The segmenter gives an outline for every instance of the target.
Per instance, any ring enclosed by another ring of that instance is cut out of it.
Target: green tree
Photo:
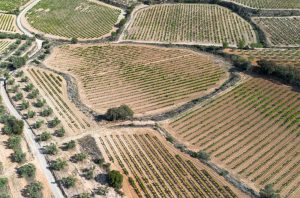
[[[23,132],[24,124],[22,120],[19,120],[12,116],[6,116],[4,120],[3,121],[4,125],[3,129],[2,129],[5,134],[11,135],[15,134],[16,135],[21,135]]]
[[[37,101],[35,103],[35,107],[39,108],[43,107],[46,102],[44,99],[37,99]]]
[[[29,92],[33,90],[34,86],[32,83],[30,83],[26,85],[24,89],[26,92]]]
[[[65,150],[69,150],[75,148],[76,146],[76,142],[73,140],[70,141],[64,144],[64,148]]]
[[[99,187],[95,190],[95,194],[99,195],[104,196],[108,193],[109,190],[107,186],[103,186],[105,187]]]
[[[76,183],[76,178],[72,176],[70,176],[62,178],[61,183],[62,181],[63,186],[66,188],[74,187]]]
[[[7,142],[8,149],[9,148],[15,150],[19,148],[20,148],[21,142],[21,137],[18,135],[14,135],[10,137],[9,138]]]
[[[207,152],[203,151],[199,151],[198,154],[198,158],[206,161],[210,160],[210,156]]]
[[[8,183],[8,179],[4,177],[1,177],[0,180],[0,189],[4,189],[2,188],[6,187],[7,183]]]
[[[26,154],[24,152],[23,153],[21,149],[17,149],[13,154],[12,152],[11,158],[13,162],[21,163],[25,162],[26,158]]]
[[[106,119],[112,121],[120,120],[131,119],[133,117],[134,113],[129,106],[125,105],[121,105],[121,106],[116,108],[112,108],[108,109],[105,115]]]
[[[58,153],[58,149],[56,145],[53,143],[50,144],[45,146],[44,147],[45,153],[50,155],[54,155]]]
[[[79,41],[78,40],[77,38],[71,38],[71,44],[75,44]]]
[[[56,127],[59,123],[60,124],[61,121],[60,121],[56,116],[53,120],[49,121],[49,126],[52,128]]]
[[[14,56],[10,58],[10,59],[12,63],[12,67],[13,69],[17,69],[25,65],[26,63],[26,59],[27,58],[18,56]]]
[[[79,162],[85,160],[87,157],[88,156],[84,153],[78,153],[74,155],[73,158],[75,161],[75,162]]]
[[[29,110],[27,114],[28,118],[33,118],[36,114],[34,111],[30,110]]]
[[[246,43],[245,40],[241,39],[243,40],[239,40],[238,45],[239,50],[240,49],[244,49],[246,47]]]
[[[50,169],[54,170],[59,171],[63,169],[67,166],[67,161],[64,160],[60,158],[56,159],[58,160],[53,161],[50,165]]]
[[[34,182],[27,186],[27,188],[25,190],[26,196],[30,198],[41,198],[43,197],[42,193],[43,185],[41,182],[35,181],[37,182]]]
[[[25,110],[25,109],[29,108],[29,102],[25,100],[22,100],[22,102],[20,106],[21,110]]]
[[[44,123],[44,121],[42,120],[37,120],[33,125],[33,126],[35,129],[39,129]]]
[[[260,190],[259,195],[260,193],[260,198],[280,198],[280,195],[278,193],[277,194],[273,188],[274,187],[270,184],[266,185],[263,189]]]
[[[49,107],[49,108],[43,110],[40,114],[41,116],[45,117],[50,116],[53,112],[52,108]]]
[[[39,93],[38,89],[33,89],[35,90],[31,90],[33,91],[26,96],[30,99],[32,99],[36,98]],[[43,106],[44,105],[39,103],[39,105]]]
[[[119,171],[113,170],[109,172],[108,175],[108,182],[110,186],[114,188],[119,189],[122,187],[123,180],[123,176]]]
[[[36,167],[31,163],[24,165],[19,168],[17,172],[18,172],[18,174],[22,177],[26,177],[28,178],[35,177],[36,171]]]
[[[43,133],[39,135],[38,140],[39,141],[46,141],[50,139],[51,138],[51,134],[50,133],[45,131],[44,133],[43,131]]]
[[[228,48],[229,47],[229,43],[226,41],[224,41],[223,44],[222,44],[224,49]]]
[[[65,130],[62,126],[60,129],[56,130],[55,134],[57,135],[55,136],[62,137],[65,135]]]
[[[13,98],[14,101],[19,101],[23,98],[23,94],[19,92],[17,93],[16,94]]]

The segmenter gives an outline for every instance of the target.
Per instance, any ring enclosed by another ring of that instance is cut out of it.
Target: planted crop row
[[[175,5],[159,5],[151,6],[145,9],[138,11],[132,23],[126,31],[125,35],[125,39],[132,40],[158,41],[169,42],[181,42],[196,43],[221,44],[226,40],[229,44],[236,45],[240,40],[244,40],[248,43],[256,43],[256,36],[251,26],[243,19],[229,10],[216,5],[202,4],[179,4]]]
[[[16,23],[16,19],[15,15],[5,14],[0,14],[0,31],[11,32],[15,32],[17,31],[15,23]]]
[[[97,110],[103,112],[110,107],[125,104],[129,105],[134,111],[138,113],[151,111],[165,107],[169,107],[175,104],[179,101],[188,101],[191,96],[199,95],[210,88],[216,85],[219,80],[224,77],[224,72],[220,65],[215,63],[212,57],[185,50],[153,47],[149,47],[134,45],[101,45],[99,46],[77,47],[64,47],[56,49],[55,55],[49,58],[46,64],[56,69],[61,69],[68,73],[73,74],[81,83],[85,97],[92,106]]]
[[[125,174],[134,178],[139,186],[145,197],[153,197],[157,196],[166,197],[216,197],[236,197],[232,191],[229,191],[205,170],[199,170],[191,161],[187,161],[178,155],[174,156],[155,135],[147,134],[130,134],[128,135],[104,135],[100,137],[100,141],[110,159],[116,159]]]
[[[236,172],[242,177],[248,179],[261,187],[269,183],[274,183],[274,187],[280,191],[285,197],[286,190],[293,186],[294,192],[300,189],[300,186],[296,187],[294,186],[300,182],[300,175],[296,170],[300,168],[299,164],[300,156],[296,153],[299,148],[300,122],[300,99],[298,93],[285,86],[272,82],[268,80],[255,78],[241,85],[201,107],[196,108],[176,119],[169,124],[170,129],[177,133],[181,139],[209,153],[227,168]],[[290,194],[294,193],[289,191]]]
[[[228,0],[234,2],[251,7],[255,8],[272,9],[300,9],[300,2],[297,0],[286,0],[282,1],[274,0]]]
[[[13,42],[11,41],[0,41],[0,54],[6,51],[8,48]]]

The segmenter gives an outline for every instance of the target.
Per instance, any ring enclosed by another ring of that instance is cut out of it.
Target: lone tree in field
[[[278,193],[277,194],[273,188],[272,184],[270,184],[266,185],[263,189],[260,190],[259,195],[260,193],[260,198],[280,198],[280,195]]]
[[[121,105],[121,106],[116,108],[112,108],[108,109],[105,115],[106,119],[110,121],[123,120],[127,119],[131,119],[133,117],[134,113],[130,107],[126,105]]]
[[[110,186],[114,188],[119,189],[122,187],[123,177],[123,176],[119,171],[113,170],[109,172],[108,175],[108,182]]]

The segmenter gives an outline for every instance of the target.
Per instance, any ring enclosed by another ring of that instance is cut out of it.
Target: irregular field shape
[[[225,50],[225,53],[238,55],[243,57],[246,58],[254,63],[259,60],[266,60],[273,61],[279,65],[286,66],[291,66],[300,69],[300,49],[275,49],[269,48],[271,49],[265,49],[245,50],[235,50],[231,49],[229,50]]]
[[[121,12],[120,9],[115,9],[109,6],[102,4],[93,3],[86,0],[42,0],[31,10],[26,15],[27,19],[31,26],[40,31],[44,33],[66,38],[75,38],[88,39],[101,37],[109,33],[113,30],[114,24],[116,23]]]
[[[240,17],[229,10],[220,6],[205,4],[177,4],[175,5],[158,5],[152,6],[139,10],[128,28],[125,32],[124,40],[137,40],[152,41],[193,43],[221,44],[225,41],[232,45],[236,45],[238,41],[243,39],[248,43],[256,43],[257,41],[255,33],[250,24]]]
[[[300,17],[261,17],[257,18],[253,18],[254,22],[260,26],[266,34],[272,45],[280,47],[281,46],[300,46]]]
[[[238,3],[244,5],[254,8],[258,8],[273,9],[300,9],[300,1],[298,0],[228,0],[230,1]]]
[[[1,14],[0,12],[0,31],[9,32],[16,32],[17,30],[15,22],[16,24],[16,17],[15,15],[5,14]]]
[[[168,146],[166,141],[163,141],[150,130],[148,129],[142,129],[135,133],[122,132],[101,134],[99,138],[101,143],[100,148],[105,155],[105,158],[112,163],[117,164],[119,169],[129,173],[128,176],[134,178],[137,188],[136,193],[141,197],[237,197],[237,194],[229,187],[227,182],[219,180],[218,175],[212,175],[203,165],[188,158],[178,153]]]
[[[202,107],[198,107],[172,121],[166,126],[175,136],[188,144],[189,146],[209,152],[215,161],[223,166],[228,170],[234,171],[239,177],[254,183],[258,190],[267,184],[273,183],[275,189],[280,191],[281,196],[293,198],[299,197],[300,189],[300,155],[299,151],[300,147],[300,108],[299,110],[300,101],[299,92],[292,89],[279,83],[259,78],[254,78],[238,86],[231,91],[215,99]]]
[[[225,72],[221,67],[222,63],[215,63],[212,57],[187,50],[162,48],[158,47],[150,47],[138,45],[90,45],[85,47],[77,46],[65,46],[55,49],[53,54],[45,62],[47,66],[70,74],[76,77],[79,83],[79,90],[82,91],[81,98],[87,102],[94,110],[103,113],[109,108],[125,104],[129,105],[133,109],[135,113],[143,113],[156,110],[163,108],[170,108],[176,104],[186,102],[203,94],[211,88],[215,87],[218,82],[225,77]]]
[[[0,9],[1,11],[5,11],[5,12],[14,10],[18,8],[28,2],[30,0],[1,0],[0,3]]]

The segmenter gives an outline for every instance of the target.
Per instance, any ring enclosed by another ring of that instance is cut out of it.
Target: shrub
[[[23,94],[21,93],[16,93],[16,94],[13,98],[14,101],[18,101],[22,99],[23,98]]]
[[[41,182],[35,181],[37,182],[34,182],[27,186],[27,188],[25,190],[26,196],[30,198],[41,198],[43,197],[42,193],[43,185]]]
[[[3,129],[2,129],[4,133],[10,135],[14,134],[17,135],[21,135],[23,131],[24,125],[23,121],[21,120],[19,120],[12,116],[5,116],[2,121],[3,121],[4,125]]]
[[[49,127],[53,128],[57,126],[59,124],[60,124],[61,121],[60,121],[56,116],[53,120],[49,121]]]
[[[54,170],[59,171],[63,169],[67,166],[67,161],[64,160],[60,158],[56,159],[58,160],[53,161],[50,165],[50,169]]]
[[[89,180],[93,179],[94,175],[94,167],[90,168],[88,168],[83,171],[83,176],[88,180]]]
[[[44,99],[40,100],[42,99],[37,99],[37,101],[35,103],[35,107],[39,108],[43,107],[46,102]]]
[[[31,91],[34,87],[35,86],[31,83],[29,84],[27,84],[24,89],[27,93],[28,92]]]
[[[49,108],[43,110],[40,114],[41,116],[45,117],[50,116],[53,112],[52,108],[49,107]]]
[[[33,99],[36,98],[39,93],[38,89],[34,89],[32,92],[27,95],[27,96],[29,99]],[[43,107],[43,104],[39,104],[37,105],[42,105]],[[39,102],[38,100],[37,102]],[[42,102],[41,100],[40,102]]]
[[[26,59],[23,57],[18,56],[14,56],[10,58],[11,62],[12,62],[12,66],[11,66],[13,69],[17,69],[26,64]]]
[[[43,133],[39,135],[38,140],[39,141],[46,141],[50,139],[51,138],[51,134],[48,132],[43,132]]]
[[[122,187],[123,177],[123,176],[119,171],[113,170],[109,172],[108,175],[108,182],[110,186],[114,188],[119,189]]]
[[[33,118],[36,114],[34,111],[30,110],[29,110],[27,114],[28,118]]]
[[[203,151],[199,151],[198,153],[198,157],[199,159],[207,161],[210,160],[210,156],[207,152]]]
[[[82,161],[87,158],[87,155],[84,153],[77,153],[79,154],[75,154],[73,157],[73,159],[77,162]]]
[[[9,148],[14,150],[18,150],[16,149],[20,148],[21,142],[21,137],[18,135],[14,135],[10,137],[9,138],[7,142],[8,149]]]
[[[266,185],[263,189],[261,189],[259,193],[260,197],[261,198],[280,198],[280,195],[274,191],[273,186],[270,184]]]
[[[36,168],[33,164],[29,163],[29,164],[24,165],[19,168],[17,172],[18,172],[18,173],[21,177],[25,177],[29,178],[31,177],[35,177],[36,172]]]
[[[134,113],[127,105],[121,105],[121,106],[116,108],[112,108],[108,109],[105,115],[106,119],[111,121],[122,120],[129,119],[133,117]]]
[[[74,187],[76,183],[76,178],[71,176],[67,177],[62,178],[61,183],[62,181],[63,186],[66,188]]]
[[[73,140],[70,141],[66,143],[65,142],[64,149],[67,150],[75,148],[76,144],[77,143]]]
[[[240,49],[244,49],[246,47],[246,43],[245,40],[239,40],[238,45],[239,50]]]
[[[4,177],[1,177],[0,180],[0,189],[4,189],[2,188],[6,187],[7,183],[8,183],[8,179]]]
[[[26,154],[24,152],[23,153],[21,149],[17,149],[13,154],[12,152],[11,158],[13,162],[21,163],[25,162],[26,158]]]
[[[61,137],[63,137],[65,134],[65,130],[62,126],[60,129],[56,130],[56,134],[55,132],[56,136]]]
[[[21,110],[25,110],[25,109],[29,108],[29,102],[25,100],[23,100],[20,106]]]
[[[76,44],[78,41],[78,39],[76,38],[71,38],[71,42],[70,40],[71,44]]]
[[[108,193],[109,190],[107,186],[103,186],[105,187],[99,187],[95,190],[95,194],[99,195],[104,196]]]
[[[223,44],[222,44],[224,49],[228,48],[229,46],[228,42],[226,41],[224,41]]]
[[[45,146],[44,147],[45,153],[50,155],[54,155],[58,153],[58,149],[56,145],[53,143],[50,144]]]
[[[39,129],[42,125],[43,123],[44,125],[44,121],[42,120],[37,120],[33,125],[33,126],[35,129]]]
[[[252,66],[251,62],[248,60],[238,56],[232,56],[232,61],[234,66],[239,68],[243,70],[251,70]]]

